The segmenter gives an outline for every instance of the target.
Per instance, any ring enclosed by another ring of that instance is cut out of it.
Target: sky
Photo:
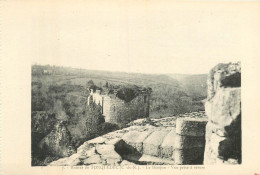
[[[249,43],[256,42],[253,37],[257,31],[254,27],[255,23],[255,18],[259,18],[259,13],[256,13],[259,7],[255,8],[252,6],[247,7],[245,4],[215,3],[206,2],[202,3],[149,1],[89,1],[77,0],[75,1],[43,1],[39,4],[28,0],[28,4],[27,12],[22,14],[24,19],[26,19],[25,23],[17,24],[21,30],[29,30],[29,39],[30,57],[33,64],[46,64],[88,69],[145,73],[170,73],[197,74],[208,73],[210,69],[218,63],[227,62],[236,62],[244,59],[248,51],[247,47]]]

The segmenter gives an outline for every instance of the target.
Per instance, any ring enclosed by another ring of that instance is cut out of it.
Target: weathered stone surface
[[[175,164],[184,165],[199,164],[203,164],[204,150],[204,148],[191,148],[189,149],[175,149],[174,158]]]
[[[87,143],[92,144],[100,144],[105,143],[105,142],[107,139],[103,137],[97,137],[97,138],[87,141]]]
[[[199,147],[201,148],[205,146],[205,137],[201,136],[202,137],[190,136],[182,136],[177,134],[175,138],[175,148],[178,149],[183,149]]]
[[[69,156],[76,152],[76,150],[71,145],[71,136],[66,126],[63,121],[59,121],[61,122],[57,122],[54,129],[46,136],[43,138],[39,144],[39,149],[41,149],[54,155],[64,157]]]
[[[213,68],[209,77],[208,78],[208,100],[205,104],[205,109],[209,119],[209,121],[206,127],[206,143],[204,157],[204,164],[230,164],[241,163],[241,67],[240,63],[231,63],[227,64],[220,64]]]
[[[113,145],[97,145],[96,147],[96,151],[101,155],[102,159],[116,159],[120,161],[122,160],[121,156],[115,151],[115,146]]]
[[[78,154],[80,159],[85,159],[91,156],[96,154],[96,150],[94,146],[93,148],[87,149],[89,150],[84,150],[79,153]]]
[[[127,166],[131,165],[129,166],[135,165],[137,165],[132,162],[126,161],[128,160],[123,160],[120,164],[120,166]]]
[[[127,164],[134,165],[136,164],[131,162],[140,162],[137,164],[154,164],[158,165],[165,164],[174,164],[174,146],[176,142],[175,135],[176,130],[175,129],[176,117],[166,117],[168,118],[155,119],[151,119],[152,125],[145,123],[144,127],[141,123],[143,123],[143,120],[138,120],[137,122],[133,122],[133,126],[116,131],[108,133],[104,135],[91,140],[87,141],[77,149],[77,154],[73,159],[70,157],[68,157],[51,163],[55,166],[61,165],[66,166],[81,165],[85,164],[85,166],[112,165],[122,165]],[[201,118],[205,114],[202,112],[196,112],[180,116],[190,116],[193,118]]]
[[[180,135],[191,136],[204,136],[205,134],[205,129],[207,121],[207,119],[201,118],[178,118],[176,122],[176,133]]]
[[[210,73],[208,76],[207,82],[208,88],[208,100],[210,100],[215,94],[218,90],[219,88],[234,87],[241,87],[241,64],[239,61],[238,63],[234,63],[224,64],[221,63],[211,69]]]
[[[81,163],[81,162],[78,155],[76,154],[74,154],[69,157],[63,158],[56,161],[50,163],[49,165],[52,166],[73,166],[80,165]]]
[[[161,153],[160,146],[161,145],[163,141],[165,136],[169,133],[169,131],[165,131],[161,130],[163,131],[155,131],[149,136],[148,137],[143,143],[143,153],[148,155],[157,156],[159,157]]]
[[[160,157],[165,158],[172,158],[173,153],[174,155],[175,140],[176,132],[174,128],[173,130],[168,133],[164,139],[163,143],[161,145],[161,153]]]
[[[220,88],[216,93],[214,97],[210,100],[212,101],[207,101],[205,105],[206,112],[212,122],[224,127],[230,125],[232,121],[236,120],[239,116],[241,112],[241,88],[226,88],[224,89]]]
[[[90,149],[94,147],[93,145],[86,143],[88,142],[83,142],[85,143],[81,145],[81,146],[77,148],[77,153],[80,155],[86,155],[86,152]]]
[[[115,139],[108,140],[104,143],[109,144],[115,145],[119,143],[118,142],[122,141],[122,139],[120,138],[113,138]]]
[[[100,155],[94,154],[96,155],[93,155],[84,160],[83,163],[84,165],[97,164],[102,163],[102,161]]]
[[[150,164],[162,164],[160,165],[164,164],[167,165],[174,164],[174,161],[160,158],[158,157],[153,156],[144,154],[139,160],[139,162],[148,163],[148,165],[150,161]]]
[[[215,157],[220,158],[226,161],[229,159],[233,159],[238,160],[241,155],[239,155],[239,154],[241,147],[237,144],[235,142],[233,138],[227,137],[221,137],[214,133],[212,133],[211,137],[208,143],[209,143],[209,147],[207,147],[208,151],[204,153],[207,154],[209,154]]]
[[[132,121],[137,119],[142,118],[148,117],[149,114],[147,110],[149,109],[149,103],[145,102],[144,100],[144,95],[139,94],[136,97],[129,101],[129,100],[124,101],[126,100],[119,99],[126,94],[120,93],[120,89],[119,89],[116,96],[115,94],[103,95],[103,114],[107,117],[105,118],[106,122],[113,123],[123,126]],[[149,94],[145,95],[147,97],[146,100],[149,100]],[[132,94],[131,97],[133,97]]]
[[[123,140],[129,145],[134,147],[138,152],[142,153],[143,151],[143,142],[151,133],[151,131],[146,131],[142,132],[136,131],[131,131],[129,132],[122,137]]]
[[[110,159],[106,159],[106,164],[109,165],[117,165],[118,166],[120,164],[122,160],[121,159],[117,159],[109,158]]]
[[[220,136],[223,137],[227,135],[227,133],[226,133],[224,128],[220,126],[218,126],[218,125],[211,122],[208,122],[206,126],[206,138],[210,137],[211,133],[215,133]]]

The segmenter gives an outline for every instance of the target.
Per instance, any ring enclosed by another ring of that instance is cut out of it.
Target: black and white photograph
[[[140,174],[186,174],[194,172],[194,174],[235,173],[259,175],[260,170],[257,166],[257,154],[259,131],[257,113],[252,114],[260,96],[255,91],[259,88],[260,82],[257,76],[259,70],[256,64],[259,57],[259,30],[260,4],[256,2],[187,2],[149,0],[139,1],[84,1],[80,0],[72,1],[20,1],[3,2],[5,11],[3,31],[10,37],[3,35],[3,52],[5,57],[10,59],[3,62],[3,80],[1,93],[3,97],[2,106],[4,117],[3,128],[3,159],[5,163],[5,174],[16,174],[19,170],[8,166],[17,165],[22,174],[80,174],[105,173]]]
[[[93,165],[172,165],[213,164],[217,163],[234,164],[241,164],[241,63],[218,64],[207,74],[149,74],[99,71],[50,66],[32,65],[32,117],[31,121],[32,133],[32,166],[62,166]]]
[[[175,4],[181,8],[176,9],[168,16],[172,8],[164,8],[163,12],[159,7],[147,5],[147,11],[143,12],[136,3],[122,11],[122,15],[110,14],[110,10],[84,9],[58,9],[61,11],[42,11],[42,20],[36,17],[32,24],[38,29],[32,32],[33,40],[37,39],[38,43],[33,48],[34,58],[31,70],[31,108],[32,166],[120,165],[171,165],[214,164],[218,163],[229,164],[238,164],[242,163],[241,142],[241,66],[239,53],[233,53],[228,50],[236,50],[236,43],[229,38],[236,39],[236,20],[225,19],[220,16],[222,12],[217,10],[213,13],[209,10],[198,12],[181,10],[182,4]],[[225,30],[226,32],[212,33],[212,30]],[[58,18],[63,11],[62,18]],[[235,15],[228,11],[225,12]]]

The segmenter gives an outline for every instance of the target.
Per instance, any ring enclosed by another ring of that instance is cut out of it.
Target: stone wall
[[[176,126],[175,147],[175,157],[174,155],[175,164],[183,165],[192,164],[203,164],[203,160],[205,144],[205,128],[207,123],[207,119],[205,118],[178,118],[176,122]]]
[[[180,115],[176,122],[176,116],[158,119],[139,119],[131,122],[131,126],[123,129],[108,133],[104,135],[91,140],[87,141],[78,148],[76,153],[68,157],[60,159],[51,163],[50,166],[64,166],[87,165],[85,166],[94,165],[118,165],[122,166],[127,165],[136,165],[134,164],[143,165],[163,165],[186,164],[202,164],[203,160],[205,141],[205,128],[207,121],[204,112],[195,112],[187,114],[181,116]]]
[[[106,95],[104,96],[103,97],[103,114],[105,117],[105,121],[111,123],[119,124],[120,125],[124,125],[136,119],[149,117],[149,99],[144,100],[144,95],[139,95],[129,102],[126,102],[114,96],[110,96]]]
[[[217,164],[215,163],[224,164],[236,164],[241,163],[241,63],[230,63],[228,64],[220,64],[213,68],[210,73],[208,77],[208,98],[205,104],[205,110],[207,115],[209,119],[206,129],[206,144],[204,158],[204,164]]]
[[[113,94],[101,93],[101,91],[97,89],[95,93],[92,88],[91,90],[90,88],[90,95],[87,102],[88,105],[93,102],[98,105],[101,105],[102,113],[105,117],[105,121],[111,123],[117,124],[121,126],[125,126],[128,123],[134,120],[141,118],[145,118],[149,117],[150,93],[144,93],[140,94],[133,99],[131,101],[127,102],[117,97],[117,95]]]
[[[77,149],[77,152],[69,157],[63,158],[53,162],[49,165],[54,166],[95,165],[118,165],[122,166],[127,165],[163,165],[186,164],[202,164],[203,160],[205,141],[205,128],[207,121],[203,112],[195,112],[193,113],[185,114],[187,117],[179,116],[176,122],[176,116],[158,119],[139,119],[131,122],[131,126],[123,129],[108,133],[102,136],[87,141]]]

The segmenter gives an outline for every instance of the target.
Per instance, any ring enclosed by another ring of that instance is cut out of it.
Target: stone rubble
[[[219,64],[212,69],[208,77],[208,97],[205,103],[205,107],[206,115],[203,111],[188,113],[182,115],[156,119],[145,118],[136,120],[129,123],[127,128],[115,131],[85,142],[77,149],[77,153],[50,163],[50,166],[105,165],[131,165],[140,164],[144,165],[151,164],[181,164],[241,164],[241,63],[231,63],[227,64]]]
[[[102,164],[103,165],[133,165],[136,163],[135,160],[141,164],[174,164],[174,154],[175,136],[176,132],[175,129],[176,119],[189,116],[191,118],[205,118],[205,114],[202,110],[201,112],[195,112],[183,115],[164,118],[158,119],[139,119],[129,123],[129,127],[123,129],[108,133],[102,136],[87,141],[78,148],[76,153],[69,157],[66,157],[50,163],[49,166],[66,166],[86,165],[86,166]],[[128,161],[118,152],[125,151],[126,145],[128,149],[126,153],[133,151],[137,155],[127,155],[132,157],[132,161]]]

